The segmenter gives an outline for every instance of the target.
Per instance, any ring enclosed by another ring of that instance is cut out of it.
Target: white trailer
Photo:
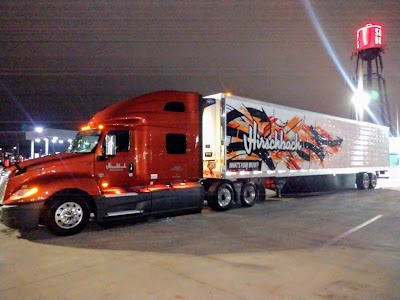
[[[266,181],[267,187],[275,189],[280,197],[281,191],[296,192],[333,189],[356,186],[361,189],[375,188],[378,174],[386,172],[389,167],[389,128],[369,123],[346,119],[227,94],[220,93],[206,97],[209,102],[203,113],[203,176],[206,180],[206,188],[211,185],[219,186],[216,182],[222,179],[232,186],[239,186],[241,196],[246,191],[245,184],[249,182],[256,186],[259,193],[262,189]],[[215,199],[221,191],[217,188],[209,190]]]

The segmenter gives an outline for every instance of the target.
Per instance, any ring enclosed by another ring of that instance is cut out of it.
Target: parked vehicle
[[[205,97],[193,92],[161,91],[118,102],[95,114],[89,122],[77,135],[68,152],[24,161],[3,169],[0,175],[0,197],[2,220],[6,226],[26,230],[37,228],[38,224],[43,224],[55,235],[70,235],[78,233],[86,226],[92,212],[97,223],[137,217],[166,214],[178,211],[191,212],[201,212],[205,198],[212,209],[220,211],[228,210],[236,202],[245,207],[253,206],[257,200],[265,198],[265,187],[276,189],[278,197],[283,192],[301,192],[324,188],[336,189],[346,186],[368,189],[376,186],[377,174],[386,171],[389,163],[388,142],[389,131],[386,127],[329,116],[222,93]]]

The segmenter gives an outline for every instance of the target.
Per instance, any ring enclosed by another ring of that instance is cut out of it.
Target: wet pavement
[[[334,193],[301,195],[276,199],[271,195],[251,208],[237,208],[219,214],[206,207],[201,214],[186,215],[129,224],[118,224],[105,228],[92,223],[80,234],[69,237],[53,237],[44,228],[24,235],[0,225],[0,251],[1,255],[0,282],[0,299],[398,299],[400,294],[400,234],[400,181],[393,175],[389,178],[380,178],[377,190],[350,190]]]

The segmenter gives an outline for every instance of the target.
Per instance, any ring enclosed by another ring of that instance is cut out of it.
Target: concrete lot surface
[[[188,215],[104,228],[92,223],[81,234],[62,238],[51,236],[44,228],[21,236],[18,232],[0,225],[0,299],[235,299],[400,299],[400,185],[391,185],[387,179],[381,179],[382,188],[366,191],[351,190],[332,194],[289,196],[280,199],[270,198],[246,209],[235,209],[222,213],[217,213],[205,208],[202,214]]]

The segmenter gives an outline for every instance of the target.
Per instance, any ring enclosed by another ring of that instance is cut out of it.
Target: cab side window
[[[180,102],[168,102],[164,107],[164,111],[177,112],[185,112],[185,107],[184,103]]]
[[[185,154],[186,152],[186,136],[183,134],[175,134],[169,133],[167,134],[166,135],[166,149],[168,154]]]
[[[116,137],[116,152],[128,152],[130,148],[130,135],[129,130],[113,130],[108,133],[108,134],[115,135]]]

